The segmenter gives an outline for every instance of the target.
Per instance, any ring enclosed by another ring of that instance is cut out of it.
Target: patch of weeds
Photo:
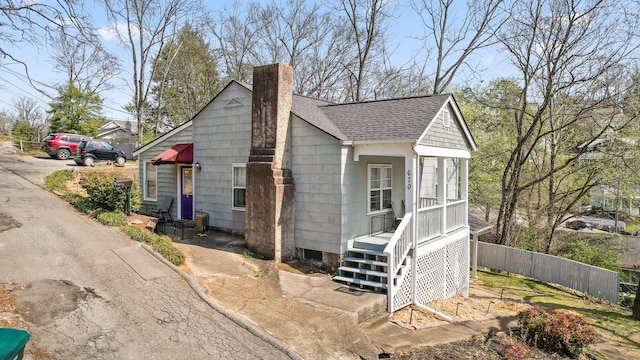
[[[152,247],[157,252],[163,256],[167,260],[176,266],[185,263],[185,255],[178,249],[173,246],[171,239],[167,236],[163,236],[153,233],[146,232],[136,227],[130,225],[126,225],[121,228],[123,232],[136,241],[145,243]]]
[[[123,213],[109,212],[101,212],[95,216],[98,221],[105,225],[110,226],[119,226],[117,227],[123,226],[127,224],[127,217]]]
[[[54,172],[46,177],[44,182],[47,189],[51,191],[56,191],[64,193],[67,193],[69,190],[67,185],[67,181],[71,180],[74,172],[70,169],[66,169],[64,170],[59,170]]]
[[[244,250],[243,253],[243,257],[244,259],[248,259],[252,258],[252,253],[248,250]]]
[[[263,276],[264,275],[264,271],[263,269],[259,269],[254,272],[254,277],[259,278]]]

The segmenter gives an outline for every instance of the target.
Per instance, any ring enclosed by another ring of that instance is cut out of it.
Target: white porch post
[[[412,304],[416,304],[417,272],[417,227],[418,203],[419,175],[418,162],[419,156],[415,154],[405,156],[405,209],[412,212],[413,216],[409,225],[410,229],[410,234],[412,245],[413,253],[411,261],[411,272],[412,276],[411,289],[411,298]]]
[[[442,157],[438,157],[437,160],[438,166],[438,170],[437,195],[437,204],[441,206],[441,212],[440,231],[441,235],[445,235],[446,231],[446,225],[447,221],[446,216],[446,187],[447,189],[446,178],[447,171],[446,164],[446,159]]]
[[[459,159],[460,163],[460,167],[461,175],[460,173],[461,182],[460,186],[461,186],[460,192],[461,198],[466,201],[466,205],[464,209],[464,224],[468,225],[468,207],[469,203],[468,194],[468,159],[462,158]]]

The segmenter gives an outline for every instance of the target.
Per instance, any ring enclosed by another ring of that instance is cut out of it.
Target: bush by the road
[[[125,208],[126,198],[126,193],[121,189],[114,187],[113,182],[115,177],[113,172],[92,172],[83,176],[82,186],[87,193],[90,199],[100,207],[107,210],[119,212],[123,212]],[[131,211],[135,211],[139,209],[140,205],[140,190],[135,182],[131,190]]]
[[[174,247],[169,237],[147,232],[127,224],[127,218],[122,211],[124,209],[125,195],[123,191],[113,186],[114,172],[89,173],[83,174],[83,187],[90,196],[86,197],[71,191],[67,185],[68,181],[72,179],[73,175],[71,170],[61,170],[53,173],[44,180],[48,189],[63,193],[62,197],[74,207],[108,226],[120,226],[122,231],[136,241],[147,243],[157,252],[170,262],[176,265],[182,265],[185,260],[185,255],[179,250]],[[131,193],[131,207],[132,211],[139,208],[140,202],[140,193],[136,184]]]

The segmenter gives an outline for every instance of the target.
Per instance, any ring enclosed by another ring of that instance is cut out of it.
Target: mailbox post
[[[127,216],[131,215],[131,194],[132,180],[127,178],[123,178],[121,179],[115,178],[114,181],[114,187],[124,190],[126,194],[125,211],[125,212]]]

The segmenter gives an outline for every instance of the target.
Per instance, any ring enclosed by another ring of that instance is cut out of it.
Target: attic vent
[[[233,98],[227,103],[225,107],[230,107],[241,106],[242,104],[242,102],[236,98]]]
[[[450,113],[448,109],[443,109],[440,115],[442,122],[443,126],[446,128],[450,128],[451,124],[451,120]]]

